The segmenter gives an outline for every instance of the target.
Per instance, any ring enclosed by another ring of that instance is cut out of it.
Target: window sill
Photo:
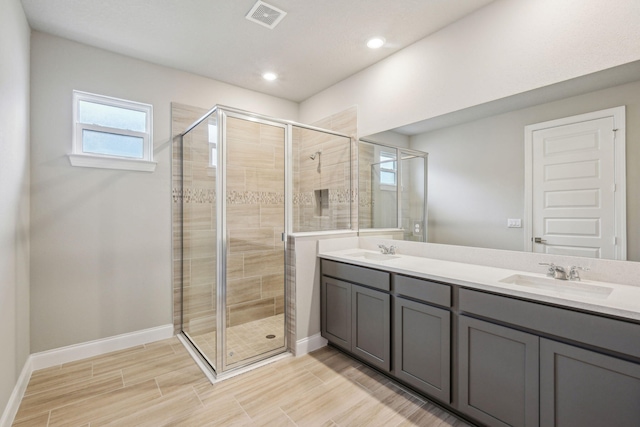
[[[157,162],[143,160],[119,158],[79,154],[69,154],[68,156],[72,166],[81,167],[99,168],[125,170],[148,172],[154,172],[157,164]]]

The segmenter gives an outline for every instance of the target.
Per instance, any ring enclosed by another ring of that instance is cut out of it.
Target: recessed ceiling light
[[[265,80],[272,81],[276,80],[278,76],[275,73],[271,72],[265,72],[262,76]]]
[[[377,49],[381,47],[385,44],[385,39],[381,37],[375,37],[368,40],[367,45],[369,48],[373,49]]]

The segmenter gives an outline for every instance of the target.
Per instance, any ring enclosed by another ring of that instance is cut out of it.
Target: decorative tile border
[[[173,202],[174,204],[178,204],[182,202],[187,203],[214,203],[216,194],[215,190],[211,189],[195,188],[187,188],[185,189],[173,188],[172,192]]]
[[[303,192],[299,193],[294,193],[293,196],[293,205],[310,206],[314,205],[314,197],[313,192]]]
[[[341,188],[337,189],[329,189],[329,203],[350,203],[353,199],[353,195],[350,189]]]
[[[239,191],[229,191],[227,194],[227,203],[232,204],[284,204],[284,194],[271,192]],[[187,188],[182,190],[178,188],[173,188],[172,193],[173,203],[176,204],[183,202],[188,204],[193,203],[215,203],[216,191],[212,189],[194,188]],[[358,197],[358,190],[340,189],[329,189],[329,199],[330,203],[354,203]],[[293,205],[313,206],[315,202],[313,192],[302,192],[293,194]]]
[[[358,197],[357,190],[353,190],[342,188],[338,189],[329,189],[329,202],[331,203],[338,204],[355,203]],[[293,206],[315,206],[315,199],[313,191],[293,193]]]
[[[361,207],[370,207],[373,205],[373,201],[370,194],[367,192],[359,195],[358,200],[358,206]]]
[[[285,198],[284,193],[266,192],[244,191],[228,191],[227,193],[226,200],[228,204],[238,205],[249,204],[260,204],[279,205],[284,204]]]
[[[228,191],[226,199],[228,204],[238,205],[247,204],[260,204],[277,205],[284,204],[284,193],[246,191]],[[183,202],[187,204],[196,203],[200,204],[205,203],[215,203],[216,195],[216,191],[212,189],[190,188],[183,189],[175,188],[172,191],[173,204],[179,204]]]

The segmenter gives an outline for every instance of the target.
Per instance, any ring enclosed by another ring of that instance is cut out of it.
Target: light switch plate
[[[520,228],[522,227],[521,223],[521,219],[515,219],[509,218],[507,222],[507,227],[510,228]]]

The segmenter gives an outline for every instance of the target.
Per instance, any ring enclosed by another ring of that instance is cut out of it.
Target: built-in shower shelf
[[[329,198],[328,189],[318,189],[314,190],[315,204],[314,216],[319,217],[328,217],[329,211]]]

